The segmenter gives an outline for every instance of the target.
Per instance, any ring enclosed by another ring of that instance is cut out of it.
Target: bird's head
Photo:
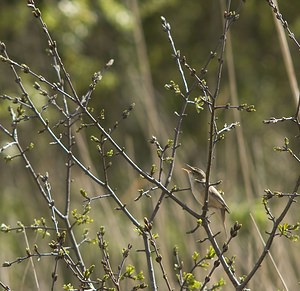
[[[189,176],[190,177],[199,182],[205,182],[206,178],[206,174],[205,173],[202,169],[188,165],[188,164],[185,165],[187,166],[182,169],[187,172]]]

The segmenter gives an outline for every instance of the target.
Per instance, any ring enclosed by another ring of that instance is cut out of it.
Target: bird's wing
[[[196,180],[194,181],[203,185],[205,185],[205,181],[204,181],[197,179],[193,179]]]
[[[215,187],[211,186],[210,189],[210,193],[214,198],[217,201],[223,206],[228,213],[230,213],[230,212],[229,208],[224,199],[217,189]]]

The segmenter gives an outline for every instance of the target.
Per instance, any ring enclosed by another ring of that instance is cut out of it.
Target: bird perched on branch
[[[206,180],[206,175],[204,171],[199,168],[190,166],[191,165],[186,164],[186,167],[182,169],[188,173],[188,175],[192,193],[196,200],[203,206],[205,202]],[[212,208],[219,209],[225,232],[226,234],[225,219],[225,212],[231,213],[223,197],[215,187],[211,185],[208,190],[209,191],[208,200],[208,209]]]

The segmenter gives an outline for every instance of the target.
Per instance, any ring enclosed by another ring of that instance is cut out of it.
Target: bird
[[[197,167],[189,166],[191,165],[186,164],[186,167],[182,169],[187,172],[191,188],[192,193],[197,202],[204,206],[205,201],[206,181],[206,176],[205,172],[201,169]],[[226,235],[227,235],[225,223],[225,212],[231,213],[223,197],[220,193],[215,187],[211,185],[208,190],[209,192],[208,203],[207,205],[209,209],[214,208],[220,210],[221,217]]]

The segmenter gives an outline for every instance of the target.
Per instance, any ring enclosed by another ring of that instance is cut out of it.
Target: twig
[[[288,291],[288,288],[282,275],[279,270],[273,257],[270,251],[269,250],[268,254],[275,269],[285,289],[286,290]],[[258,226],[252,214],[253,213],[250,213],[250,217],[254,225],[256,231],[264,247],[266,247],[266,244],[262,236]]]
[[[158,290],[155,276],[155,273],[152,260],[150,246],[147,234],[144,231],[143,234],[142,233],[144,243],[146,256],[148,273],[149,274],[150,286],[151,290],[156,291]]]
[[[36,270],[32,257],[31,255],[29,258],[29,262],[31,266],[33,273],[34,280],[37,290],[41,289],[40,288],[40,287]],[[25,229],[23,229],[23,232],[25,240],[26,247],[28,252],[30,253],[30,248],[28,239],[27,234]],[[26,274],[28,272],[24,272],[23,277],[24,280],[26,276]]]
[[[0,282],[0,286],[2,286],[3,287],[5,291],[10,291],[11,289],[1,281]]]
[[[171,46],[171,48],[176,59],[176,61],[185,90],[184,97],[185,95],[183,106],[182,104],[181,112],[177,115],[178,117],[177,123],[176,127],[174,131],[174,136],[171,155],[171,161],[164,185],[166,189],[171,181],[171,180],[175,164],[176,151],[179,146],[179,137],[181,132],[181,128],[186,109],[189,101],[189,88],[187,82],[181,63],[180,59],[180,55],[175,46],[175,44],[171,34],[171,26],[162,15],[161,17],[163,29],[166,33]],[[165,191],[163,191],[150,217],[149,221],[152,222],[154,219],[158,211],[165,196]]]
[[[269,237],[261,254],[257,260],[253,268],[252,269],[240,285],[238,286],[237,291],[242,291],[258,270],[267,255],[268,254],[272,244],[275,237],[275,235],[279,225],[286,215],[290,208],[294,202],[294,199],[296,195],[291,195],[289,198],[287,203],[285,207],[279,217],[274,221],[272,229],[269,235]],[[296,194],[300,185],[300,176],[299,176],[293,191]]]

